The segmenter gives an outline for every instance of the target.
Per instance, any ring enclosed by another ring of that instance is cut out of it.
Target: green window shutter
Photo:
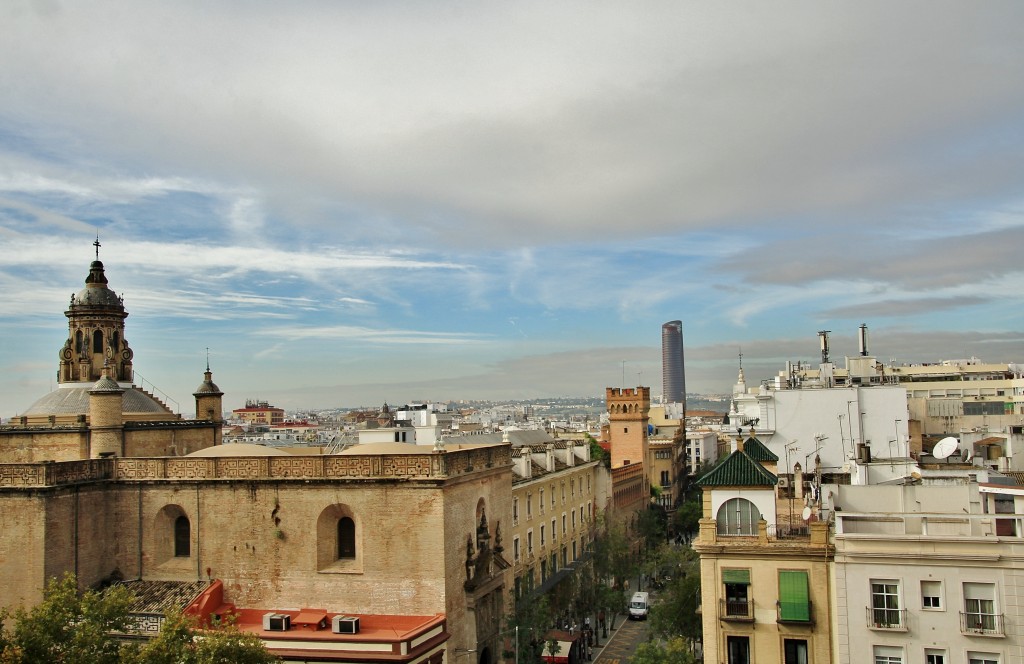
[[[750,573],[749,569],[722,569],[722,580],[723,584],[750,584]]]
[[[810,622],[810,612],[807,571],[779,571],[779,587],[780,619],[786,621],[793,621]]]

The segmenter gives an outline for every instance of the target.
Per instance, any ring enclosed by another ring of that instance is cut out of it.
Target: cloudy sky
[[[978,356],[990,361],[1024,361],[1024,5],[1018,2],[699,3],[695,2],[77,2],[8,0],[0,6],[0,283],[3,289],[0,415],[14,416],[51,388],[67,326],[62,312],[86,276],[97,231],[111,287],[124,297],[138,374],[191,411],[207,354],[229,408],[258,397],[292,408],[425,400],[600,395],[605,386],[648,384],[660,395],[660,325],[683,320],[689,391],[725,391],[735,378],[740,347],[748,379],[767,378],[789,360],[816,358],[818,329],[833,330],[833,355],[854,354],[856,326],[867,322],[874,354],[907,362]]]

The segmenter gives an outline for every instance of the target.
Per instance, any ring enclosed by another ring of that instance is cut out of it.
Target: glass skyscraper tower
[[[683,347],[682,324],[680,319],[663,324],[662,329],[663,390],[664,403],[685,403],[686,396]]]

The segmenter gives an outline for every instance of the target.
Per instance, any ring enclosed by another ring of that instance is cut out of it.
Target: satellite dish
[[[948,457],[957,450],[959,443],[958,439],[954,437],[945,437],[936,443],[932,451],[932,456],[937,459],[944,459]]]
[[[809,520],[812,514],[812,509],[808,506],[803,509],[802,514],[802,518],[805,522]]]
[[[922,478],[922,474],[916,470],[911,472],[911,477],[915,480],[921,480]]]
[[[965,462],[971,462],[973,457],[973,451],[969,448],[964,448],[962,451],[962,455]]]

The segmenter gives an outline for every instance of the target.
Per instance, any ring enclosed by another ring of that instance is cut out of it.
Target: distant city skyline
[[[601,395],[605,386],[661,386],[660,327],[665,320],[684,320],[687,390],[697,393],[727,392],[736,377],[740,347],[749,384],[772,376],[789,360],[817,360],[817,330],[830,329],[833,358],[857,354],[856,327],[869,325],[872,352],[884,361],[916,362],[977,356],[992,362],[1024,361],[1024,126],[1024,7],[1017,3],[953,4],[729,6],[664,3],[634,8],[583,3],[445,6],[409,5],[114,3],[4,5],[0,17],[0,284],[3,288],[0,417],[12,417],[54,387],[69,295],[82,287],[98,232],[110,287],[125,298],[127,339],[136,353],[135,371],[188,410],[208,357],[228,410],[257,397],[287,409],[400,402]]]

